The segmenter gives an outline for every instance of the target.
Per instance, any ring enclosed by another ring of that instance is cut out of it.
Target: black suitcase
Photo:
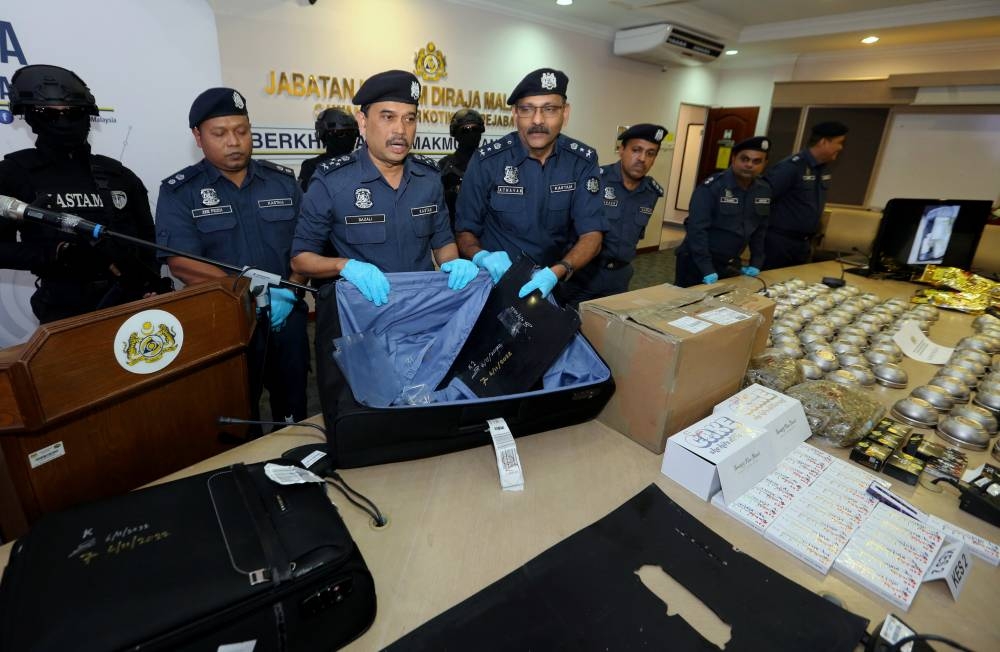
[[[333,650],[362,635],[374,620],[376,605],[373,579],[337,510],[327,497],[324,484],[277,485],[264,475],[264,463],[228,467],[42,517],[13,547],[0,587],[0,649],[12,652],[44,651],[171,650],[247,652]]]
[[[351,284],[336,282],[323,288],[316,301],[316,339],[317,381],[327,430],[329,452],[337,468],[350,468],[415,459],[448,453],[491,443],[486,421],[493,418],[505,418],[515,438],[587,421],[598,415],[615,390],[615,383],[607,365],[582,334],[577,333],[568,350],[574,355],[559,358],[567,369],[551,369],[546,388],[498,398],[462,400],[411,406],[370,407],[358,402],[333,358],[334,340],[342,335],[362,331],[370,314],[342,314],[353,307],[371,314],[372,309]],[[406,311],[426,311],[426,302],[419,298],[438,291],[448,296],[447,275],[437,272],[391,274],[392,292],[389,304],[381,309],[390,311],[392,323],[388,328],[401,329],[411,323]],[[410,301],[403,300],[394,305],[393,294],[414,293]],[[485,283],[488,291],[489,276],[482,274],[472,283]]]

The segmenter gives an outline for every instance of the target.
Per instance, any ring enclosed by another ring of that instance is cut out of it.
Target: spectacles
[[[519,104],[515,108],[518,117],[525,118],[535,117],[536,112],[540,110],[545,118],[553,118],[560,114],[565,105],[551,105],[537,106],[525,104]]]

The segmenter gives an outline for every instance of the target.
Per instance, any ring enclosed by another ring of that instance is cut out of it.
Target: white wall
[[[94,152],[119,159],[140,176],[154,201],[161,178],[198,158],[190,138],[179,138],[169,130],[173,124],[186,128],[187,112],[195,92],[220,83],[221,77],[214,15],[204,0],[104,0],[99,4],[65,0],[34,0],[30,2],[6,2],[0,10],[0,20],[11,24],[26,61],[13,57],[0,62],[0,76],[8,79],[24,64],[55,64],[71,69],[86,81],[102,110],[101,121],[93,125],[90,140]],[[0,270],[0,347],[26,340],[37,326],[26,300],[34,290],[31,274]],[[20,117],[8,125],[0,121],[0,153],[31,147],[35,137]]]

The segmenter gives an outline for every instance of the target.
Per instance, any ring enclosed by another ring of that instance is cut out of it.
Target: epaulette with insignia
[[[796,162],[800,160],[801,158],[801,156],[797,154],[791,157],[791,161]]]
[[[316,174],[326,175],[349,164],[354,162],[357,160],[355,154],[351,153],[325,161],[317,165]]]
[[[290,176],[295,177],[294,169],[274,163],[270,161],[261,159],[255,159],[256,163],[264,167]]]
[[[663,188],[660,185],[655,179],[651,177],[647,177],[651,186],[659,197],[663,197],[665,193]]]
[[[436,161],[427,156],[416,154],[412,154],[411,156],[414,161],[421,164],[431,168],[436,172],[439,172]]]
[[[183,185],[200,174],[201,170],[198,164],[194,164],[183,169],[173,174],[162,180],[162,185],[170,189],[176,189]]]
[[[514,145],[514,134],[509,134],[479,148],[479,153],[481,157],[486,158],[508,149]]]
[[[718,172],[713,174],[708,177],[703,181],[703,185],[711,185],[714,181],[718,179],[721,174],[725,174],[723,170],[722,172]]]
[[[596,162],[597,158],[597,154],[595,150],[587,145],[581,142],[565,136],[560,135],[559,142],[562,149],[569,151],[579,156],[584,159]]]

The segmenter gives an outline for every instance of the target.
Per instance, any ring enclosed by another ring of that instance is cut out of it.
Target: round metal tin
[[[920,427],[932,428],[937,425],[939,417],[938,411],[926,401],[922,399],[911,396],[899,400],[894,404],[891,410],[891,415],[898,420],[908,424]]]
[[[963,416],[950,416],[940,419],[936,431],[937,435],[946,441],[962,448],[974,450],[986,450],[990,439],[984,427],[978,422]]]

